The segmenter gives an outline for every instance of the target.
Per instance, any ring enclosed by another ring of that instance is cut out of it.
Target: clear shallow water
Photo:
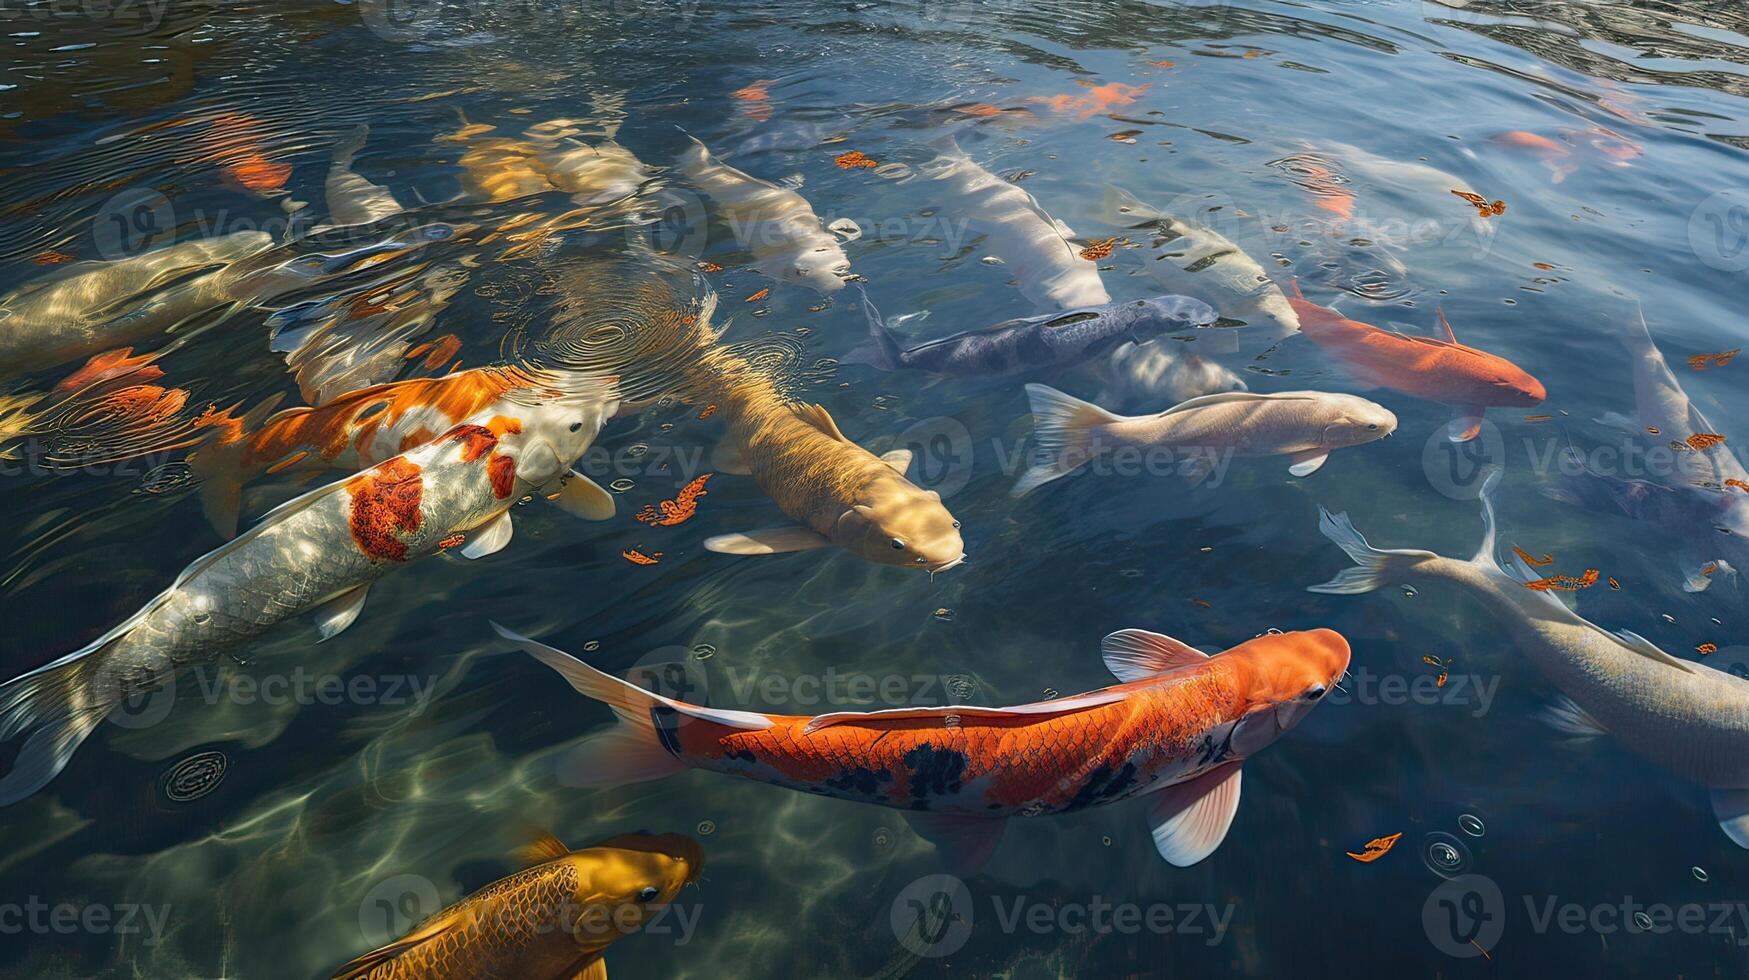
[[[946,381],[830,365],[865,336],[853,291],[831,297],[758,274],[722,219],[703,226],[671,189],[663,226],[630,228],[614,209],[518,251],[469,231],[306,283],[268,306],[335,300],[381,338],[384,306],[412,345],[455,334],[464,367],[494,361],[607,303],[603,274],[701,287],[645,246],[724,267],[702,275],[735,318],[729,331],[877,453],[906,440],[963,525],[971,563],[932,580],[831,551],[742,560],[703,551],[705,536],[777,523],[780,515],[750,481],[718,474],[688,523],[650,528],[630,515],[680,491],[722,429],[695,405],[668,404],[609,425],[586,469],[600,481],[630,480],[614,522],[591,526],[537,505],[519,510],[512,547],[482,563],[436,560],[379,582],[360,621],[322,646],[301,622],[276,629],[220,672],[185,681],[166,717],[149,726],[104,725],[46,792],[0,813],[0,901],[141,911],[134,926],[29,929],[5,943],[0,969],[20,975],[316,977],[502,874],[527,822],[579,845],[637,828],[698,834],[710,863],[685,900],[697,929],[627,938],[608,953],[613,976],[1251,974],[1533,975],[1556,967],[1625,975],[1740,976],[1749,960],[1745,857],[1717,830],[1702,792],[1604,740],[1571,747],[1533,719],[1552,692],[1480,606],[1444,587],[1345,598],[1304,593],[1345,563],[1316,529],[1318,505],[1349,512],[1377,544],[1470,555],[1481,533],[1475,504],[1449,474],[1444,406],[1377,392],[1402,423],[1392,440],[1338,452],[1316,476],[1293,480],[1280,459],[1237,460],[1219,490],[1194,492],[1167,478],[1077,476],[1017,502],[1007,495],[1028,409],[1017,379]],[[518,229],[575,208],[567,195],[464,200],[467,141],[567,118],[664,168],[694,135],[741,170],[772,180],[794,174],[822,222],[852,218],[863,234],[843,247],[881,309],[919,340],[1034,312],[930,183],[833,163],[844,151],[919,168],[944,134],[1089,240],[1130,237],[1099,265],[1114,299],[1151,295],[1152,243],[1102,212],[1108,181],[1163,209],[1193,209],[1259,261],[1354,318],[1430,336],[1439,303],[1463,341],[1513,359],[1548,386],[1544,407],[1490,412],[1506,475],[1501,542],[1618,580],[1578,593],[1584,615],[1684,654],[1707,642],[1736,657],[1743,595],[1735,583],[1684,594],[1662,532],[1545,500],[1536,463],[1565,431],[1587,448],[1616,438],[1589,420],[1633,405],[1619,334],[1638,302],[1685,389],[1728,437],[1745,405],[1736,364],[1695,372],[1683,359],[1742,346],[1746,28],[1740,8],[1708,4],[1372,4],[714,5],[292,5],[259,10],[181,4],[147,20],[53,16],[36,7],[4,23],[2,288],[54,272],[55,255],[108,259],[150,245],[257,230],[306,233],[326,220],[322,182],[335,146],[368,122],[360,171],[421,216],[390,231],[403,246],[426,223]],[[559,786],[554,756],[609,715],[489,636],[488,617],[617,669],[679,660],[696,697],[720,706],[797,713],[916,702],[1010,704],[1107,685],[1098,637],[1132,625],[1220,649],[1272,628],[1335,627],[1354,644],[1349,689],[1253,761],[1233,832],[1213,858],[1186,870],[1159,861],[1135,803],[1013,825],[992,862],[968,879],[961,948],[896,939],[891,915],[942,862],[896,813],[698,773],[602,792]],[[0,490],[12,518],[0,582],[7,677],[78,647],[125,617],[217,542],[176,467],[185,445],[118,466],[77,466],[126,440],[62,428],[26,439]],[[140,342],[195,411],[299,390],[268,338],[272,310],[237,309]],[[1442,879],[1422,857],[1444,839],[1501,889],[1505,928],[1486,959],[1448,955],[1422,917]],[[1212,905],[1227,927],[1132,933],[1002,924],[1021,907]],[[1723,902],[1736,917],[1693,934],[1618,932],[1631,910],[1572,932],[1534,924],[1550,899],[1583,907]],[[1362,388],[1302,337],[1223,360],[1256,390]],[[1501,217],[1473,222],[1464,203],[1379,161],[1424,164],[1508,205]],[[281,244],[284,259],[374,244],[348,231]],[[176,801],[202,782],[178,761],[222,752],[224,777],[203,796]],[[12,395],[51,388],[78,360],[7,382]],[[254,516],[297,490],[270,478],[251,487]],[[329,675],[371,689],[323,704],[313,685]],[[1399,831],[1397,847],[1370,864],[1344,855]],[[1448,685],[1427,695],[1425,656],[1450,661]],[[1111,83],[1147,88],[1125,104],[1098,104]],[[1555,155],[1500,134],[1533,132],[1568,149]],[[887,686],[852,699],[844,673]],[[664,554],[654,567],[627,563],[629,548]],[[1081,395],[1098,385],[1072,373],[1057,382]]]

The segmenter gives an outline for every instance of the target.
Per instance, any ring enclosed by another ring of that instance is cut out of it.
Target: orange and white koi
[[[413,379],[367,387],[314,407],[294,407],[257,421],[275,402],[270,402],[239,419],[229,411],[210,412],[197,423],[210,430],[207,443],[190,457],[190,465],[202,481],[203,508],[216,531],[227,536],[235,533],[243,484],[260,475],[287,471],[356,470],[367,468],[426,444],[463,423],[485,424],[496,417],[511,417],[547,389],[543,382],[513,367],[495,367],[469,370],[434,379]],[[612,497],[579,474],[573,474],[574,490],[559,502],[568,505],[589,502],[588,513],[612,516]]]
[[[507,414],[471,418],[419,447],[299,497],[272,511],[246,533],[190,564],[171,586],[122,623],[86,646],[0,686],[0,740],[30,732],[11,769],[0,781],[0,806],[17,802],[41,789],[68,763],[78,746],[116,706],[129,697],[170,683],[181,669],[210,662],[291,617],[316,611],[322,639],[335,635],[356,620],[371,584],[385,573],[454,547],[474,559],[504,548],[511,536],[510,509],[525,495],[569,490],[566,471],[586,451],[618,403],[617,388],[608,378],[569,378],[539,401],[494,403]]]
[[[561,777],[576,786],[599,786],[653,779],[695,767],[818,795],[903,809],[916,829],[965,865],[975,866],[994,849],[1008,817],[1059,814],[1145,795],[1154,841],[1163,858],[1179,867],[1195,864],[1219,847],[1237,810],[1241,763],[1273,742],[1321,701],[1349,665],[1349,645],[1334,631],[1269,632],[1212,657],[1170,637],[1135,629],[1112,633],[1101,644],[1105,662],[1121,683],[1084,694],[1011,707],[954,706],[792,716],[707,708],[654,694],[495,624],[498,633],[562,675],[577,691],[613,707],[618,726],[580,743],[561,763]]]

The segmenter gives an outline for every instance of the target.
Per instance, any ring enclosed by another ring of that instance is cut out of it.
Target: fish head
[[[839,517],[835,541],[870,562],[917,569],[933,573],[954,568],[966,558],[959,523],[942,503],[939,493],[920,489],[899,477],[897,486],[882,487],[865,503],[858,503]]]
[[[624,935],[636,931],[671,903],[685,885],[697,881],[704,864],[702,848],[696,840],[683,834],[634,834],[625,834],[571,853],[561,861],[573,871],[576,889],[570,910],[578,914],[573,933],[579,945],[598,951]]]
[[[1321,448],[1335,449],[1372,442],[1390,435],[1397,429],[1398,421],[1394,413],[1380,405],[1367,399],[1350,395],[1333,395],[1328,397],[1329,409],[1334,417],[1329,419],[1322,430],[1320,444]]]
[[[820,246],[812,250],[798,254],[785,277],[826,294],[833,293],[843,288],[851,269],[849,259],[842,250],[834,244]]]
[[[1539,380],[1510,361],[1497,357],[1491,359],[1480,380],[1485,384],[1485,401],[1477,401],[1476,404],[1504,407],[1531,407],[1542,403],[1547,397],[1546,389]]]
[[[1234,656],[1247,709],[1233,729],[1232,750],[1240,757],[1246,757],[1265,747],[1298,722],[1330,692],[1348,668],[1351,648],[1343,636],[1327,628],[1283,633],[1266,633],[1219,656]]]
[[[588,451],[607,420],[613,417],[619,406],[617,377],[592,376],[579,378],[549,379],[536,396],[534,405],[522,406],[517,415],[521,430],[514,438],[524,447],[518,466],[518,478],[539,486],[556,477]],[[531,463],[544,462],[539,472],[524,472],[523,458]],[[515,401],[517,392],[508,397]]]
[[[1135,305],[1141,315],[1133,320],[1132,332],[1145,337],[1153,337],[1164,333],[1212,326],[1219,318],[1217,312],[1207,303],[1191,297],[1178,295],[1163,295],[1136,301]]]

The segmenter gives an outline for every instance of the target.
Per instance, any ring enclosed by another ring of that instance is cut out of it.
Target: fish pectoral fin
[[[711,455],[711,465],[716,471],[735,475],[751,475],[751,468],[741,447],[724,440],[715,446]]]
[[[1446,433],[1448,441],[1455,443],[1467,442],[1476,438],[1480,433],[1483,420],[1484,408],[1479,406],[1456,406],[1453,417],[1447,424]]]
[[[852,442],[841,431],[826,408],[816,403],[801,403],[793,406],[793,410],[800,419],[817,428],[827,435],[841,442]]]
[[[1722,830],[1740,847],[1749,849],[1749,789],[1712,789],[1710,796],[1713,810]]]
[[[1589,713],[1570,698],[1563,695],[1558,697],[1539,714],[1539,719],[1555,730],[1576,738],[1590,738],[1608,734],[1606,729]]]
[[[1156,848],[1167,862],[1177,867],[1189,867],[1208,857],[1223,841],[1235,816],[1240,796],[1241,765],[1233,761],[1184,783],[1162,789],[1149,796],[1148,818]]]
[[[600,521],[612,518],[616,510],[614,498],[610,493],[583,474],[573,471],[560,492],[548,499],[566,512],[585,520]]]
[[[1005,819],[963,814],[909,811],[906,818],[913,831],[936,846],[957,873],[962,875],[975,872],[988,860],[1002,837],[1006,824]]]
[[[320,634],[318,642],[322,642],[342,632],[356,620],[364,605],[369,591],[369,585],[362,585],[342,593],[319,607],[316,612],[316,620]]]
[[[1126,629],[1109,634],[1101,641],[1102,656],[1107,667],[1120,681],[1129,682],[1143,679],[1173,669],[1200,663],[1208,659],[1208,655],[1172,637],[1139,629]]]
[[[1328,452],[1324,450],[1313,450],[1293,454],[1290,458],[1294,461],[1289,467],[1289,473],[1296,477],[1303,477],[1311,475],[1321,468],[1328,459]]]
[[[511,541],[513,530],[511,515],[506,511],[482,527],[469,533],[469,539],[460,552],[469,559],[476,559],[493,554],[502,549]]]
[[[880,459],[902,476],[906,473],[913,459],[913,452],[908,449],[896,449],[881,455]]]
[[[568,856],[571,852],[567,846],[549,831],[532,826],[527,828],[529,842],[515,850],[513,856],[527,867],[531,867]]]
[[[607,971],[604,954],[594,953],[578,967],[579,968],[565,980],[607,980]]]
[[[1666,652],[1645,638],[1629,630],[1623,629],[1611,634],[1624,646],[1636,653],[1688,673],[1694,673],[1693,668],[1689,663]]]
[[[705,549],[719,553],[742,555],[758,555],[796,552],[830,547],[832,542],[811,529],[800,526],[786,526],[713,536],[704,542]]]

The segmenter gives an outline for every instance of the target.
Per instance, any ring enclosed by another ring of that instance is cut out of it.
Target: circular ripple
[[[228,758],[220,751],[205,751],[186,757],[175,764],[160,778],[160,789],[164,796],[173,802],[189,802],[211,793],[223,779],[228,769]]]
[[[1428,868],[1444,878],[1454,878],[1465,873],[1470,867],[1471,857],[1467,847],[1460,839],[1448,833],[1437,832],[1426,835],[1421,849],[1423,860]]]

